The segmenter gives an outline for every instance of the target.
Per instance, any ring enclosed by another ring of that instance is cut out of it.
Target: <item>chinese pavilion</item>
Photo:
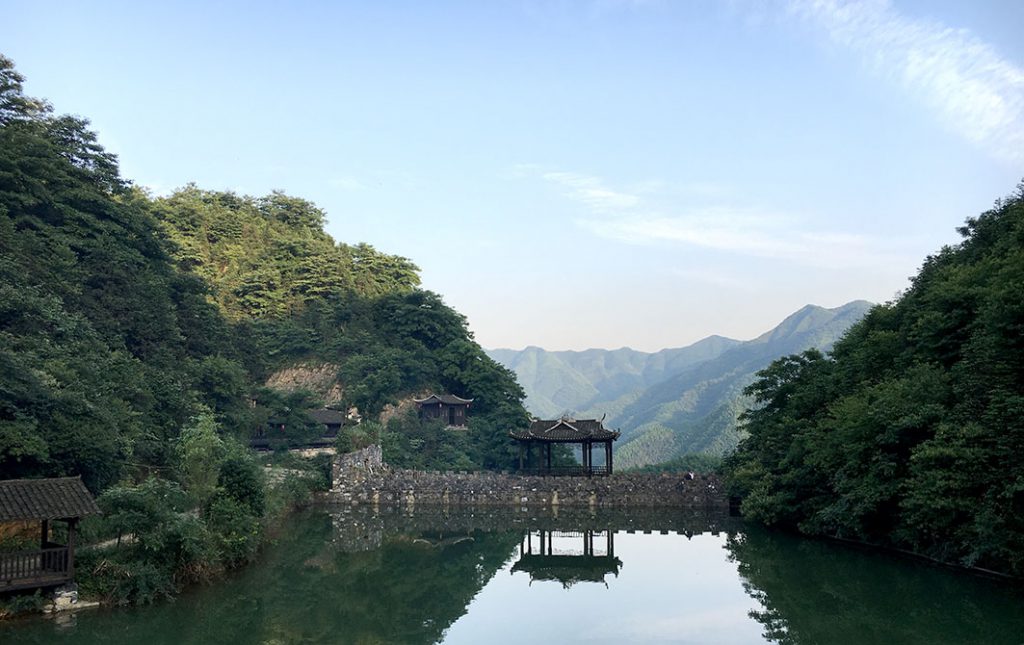
[[[578,420],[566,417],[555,420],[533,420],[527,429],[511,431],[510,436],[519,442],[519,470],[526,473],[552,475],[611,475],[613,470],[612,443],[619,438],[621,432],[605,429],[601,420],[589,419]],[[552,468],[552,445],[558,443],[580,444],[582,451],[582,466]],[[595,466],[593,462],[593,447],[596,443],[603,446],[605,454],[604,465]],[[533,450],[536,445],[540,449],[539,464],[534,463]]]
[[[80,518],[101,512],[79,476],[47,479],[25,479],[0,481],[0,530],[18,535],[31,528],[39,537],[39,549],[0,553],[0,592],[21,589],[56,586],[73,580],[76,530]],[[66,544],[51,543],[51,524],[54,520],[66,524]]]

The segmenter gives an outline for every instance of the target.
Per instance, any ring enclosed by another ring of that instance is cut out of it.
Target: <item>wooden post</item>
[[[521,472],[524,468],[524,444],[521,442],[519,442],[519,469]]]
[[[612,473],[612,445],[610,440],[607,441],[605,446],[606,458],[606,474],[611,475]]]
[[[548,472],[550,473],[552,466],[552,451],[551,447],[553,446],[549,442],[546,446],[546,467]]]
[[[69,580],[73,580],[74,576],[74,562],[75,540],[76,524],[77,526],[78,518],[68,519],[68,541],[67,545],[68,551],[67,575]]]
[[[46,549],[47,547],[49,532],[49,520],[44,519],[41,523],[41,549]]]

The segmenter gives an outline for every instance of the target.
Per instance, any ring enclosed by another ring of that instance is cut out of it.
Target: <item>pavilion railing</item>
[[[8,587],[26,581],[58,579],[67,576],[69,572],[69,550],[66,546],[29,551],[25,551],[10,553],[0,553],[0,588]]]
[[[579,465],[575,466],[567,466],[547,468],[524,468],[517,470],[517,474],[525,475],[546,476],[604,476],[609,474],[607,467],[603,465],[593,466],[589,469]]]
[[[268,437],[254,437],[249,440],[250,447],[257,450],[270,450],[277,446],[286,446],[287,442],[282,438],[278,438],[274,440]],[[333,446],[335,442],[335,437],[326,435],[289,447],[294,448],[320,448]]]

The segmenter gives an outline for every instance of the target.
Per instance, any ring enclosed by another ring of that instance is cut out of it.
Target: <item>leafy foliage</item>
[[[509,426],[524,421],[523,394],[512,375],[485,357],[461,317],[435,294],[418,289],[418,269],[407,259],[380,253],[368,245],[335,243],[323,230],[325,213],[308,201],[279,193],[257,198],[186,187],[165,198],[153,198],[120,177],[116,158],[101,147],[85,119],[55,115],[49,104],[23,95],[23,80],[9,59],[0,55],[0,470],[5,478],[81,475],[108,514],[87,526],[92,537],[120,536],[115,552],[83,551],[78,574],[85,591],[118,602],[144,603],[176,593],[181,584],[252,559],[272,522],[326,480],[325,463],[311,465],[312,476],[269,484],[248,450],[237,441],[272,423],[280,432],[273,447],[305,442],[319,431],[304,412],[318,403],[302,392],[281,393],[262,387],[271,371],[311,357],[340,367],[340,386],[367,418],[425,388],[478,397],[479,427],[490,434],[470,448],[441,434],[435,455],[461,465],[499,467],[508,460],[504,443]]]
[[[0,57],[0,469],[7,477],[81,475],[93,491],[177,469],[179,460],[188,463],[181,471],[194,502],[204,504],[211,498],[210,474],[202,469],[218,438],[245,438],[271,422],[281,432],[271,437],[274,448],[305,442],[319,431],[303,411],[318,403],[299,393],[279,393],[260,387],[272,371],[312,357],[340,366],[338,377],[347,399],[371,419],[387,406],[429,388],[478,398],[481,423],[496,434],[483,439],[488,450],[474,452],[474,466],[498,467],[505,461],[503,442],[508,428],[526,418],[520,403],[524,395],[511,374],[486,357],[473,339],[462,316],[445,305],[439,295],[420,290],[417,269],[408,259],[380,253],[368,245],[335,243],[323,230],[325,213],[308,201],[279,193],[257,198],[187,186],[168,197],[153,199],[120,177],[115,157],[103,150],[83,119],[54,115],[48,103],[23,96],[22,79],[9,59]]]
[[[743,512],[766,523],[796,527],[805,532],[840,536],[908,548],[937,558],[1024,574],[1024,464],[1019,457],[1024,446],[1024,279],[1024,183],[1017,193],[959,229],[965,240],[927,259],[907,292],[895,303],[876,307],[838,343],[829,357],[813,351],[777,360],[746,391],[758,404],[743,416],[750,435],[728,461],[733,489],[744,496]]]

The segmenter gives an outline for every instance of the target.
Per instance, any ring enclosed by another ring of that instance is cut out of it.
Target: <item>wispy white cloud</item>
[[[638,195],[632,193],[609,189],[600,178],[578,173],[548,171],[541,175],[543,179],[556,184],[564,188],[568,197],[582,203],[594,212],[603,213],[612,213],[635,207],[641,202]]]
[[[904,242],[893,238],[880,238],[842,232],[814,230],[806,226],[806,220],[793,215],[762,209],[732,206],[724,188],[713,184],[684,184],[677,187],[659,180],[632,182],[630,190],[618,189],[602,178],[577,172],[557,171],[533,165],[516,166],[517,176],[540,178],[559,187],[565,197],[583,205],[583,212],[574,219],[577,225],[600,237],[630,244],[677,244],[704,248],[745,256],[782,260],[805,266],[839,269],[901,266],[904,255],[900,252]],[[696,207],[687,204],[709,200],[717,205]],[[703,276],[690,275],[695,280]]]
[[[897,252],[898,242],[854,234],[801,230],[798,223],[777,215],[742,209],[716,208],[672,216],[637,213],[614,218],[593,218],[576,220],[579,225],[602,237],[634,244],[669,243],[689,245],[747,256],[781,260],[815,268],[847,269],[889,266],[899,262],[902,255]]]
[[[1024,69],[1003,58],[992,46],[963,29],[953,29],[932,21],[909,18],[894,9],[888,0],[843,1],[839,0],[787,0],[788,13],[823,31],[831,41],[858,53],[874,71],[891,78],[917,96],[933,110],[946,127],[998,157],[1011,162],[1024,162]]]

